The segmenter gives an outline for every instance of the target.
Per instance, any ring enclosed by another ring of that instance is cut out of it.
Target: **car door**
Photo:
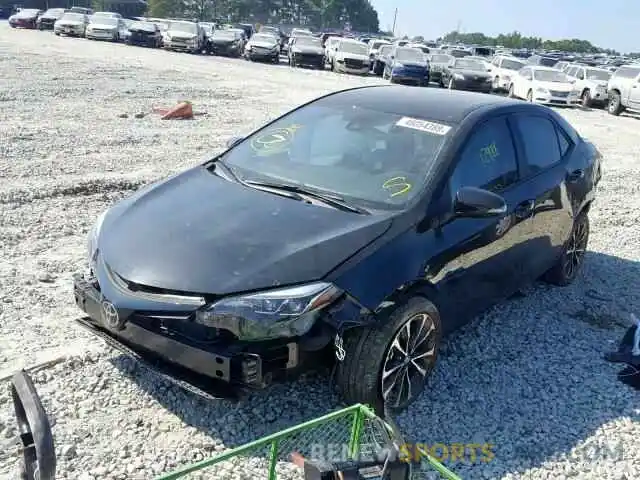
[[[516,76],[514,78],[515,81],[514,90],[515,95],[519,98],[525,98],[529,88],[529,75],[531,72],[531,68],[524,67],[518,71]]]
[[[488,218],[464,218],[456,217],[435,229],[433,244],[429,245],[427,279],[435,285],[439,293],[438,306],[447,320],[447,329],[457,327],[467,319],[513,293],[524,283],[523,270],[533,230],[531,223],[532,204],[527,187],[520,184],[520,165],[517,158],[517,152],[507,117],[499,116],[484,122],[474,129],[456,156],[451,172],[444,181],[443,190],[435,204],[450,212],[457,193],[461,187],[468,186],[483,188],[502,195],[507,204],[507,211],[504,215]]]
[[[579,171],[567,172],[567,161],[575,147],[567,134],[547,115],[543,113],[530,114],[520,113],[511,117],[512,124],[517,146],[524,164],[524,182],[527,186],[529,197],[534,199],[532,215],[533,239],[538,247],[529,258],[527,269],[531,270],[535,279],[548,270],[561,253],[564,244],[569,237],[573,222],[573,211],[568,190],[573,182],[579,182],[582,178]]]

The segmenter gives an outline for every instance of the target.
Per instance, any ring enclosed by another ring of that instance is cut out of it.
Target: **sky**
[[[598,47],[615,49],[624,53],[640,51],[640,0],[515,0],[511,1],[497,0],[447,0],[438,2],[426,0],[370,0],[379,15],[381,30],[392,28],[395,9],[398,8],[395,35],[422,36],[427,40],[433,40],[457,28],[463,33],[480,32],[491,36],[516,30],[525,36],[535,36],[547,39],[577,38],[587,40]]]

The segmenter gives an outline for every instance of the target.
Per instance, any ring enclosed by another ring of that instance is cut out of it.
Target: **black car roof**
[[[521,101],[498,96],[463,91],[432,88],[409,88],[405,86],[384,85],[362,87],[336,92],[327,98],[336,100],[391,113],[451,123],[460,123],[468,114],[477,109],[511,105],[523,105]]]

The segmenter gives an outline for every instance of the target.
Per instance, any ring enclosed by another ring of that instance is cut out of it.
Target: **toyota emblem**
[[[102,302],[102,320],[105,326],[111,329],[121,330],[124,326],[124,322],[120,319],[118,311],[114,305],[110,302],[106,300]]]

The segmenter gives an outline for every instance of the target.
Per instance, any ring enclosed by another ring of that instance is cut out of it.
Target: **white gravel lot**
[[[33,375],[52,420],[59,454],[59,479],[147,478],[339,407],[325,380],[309,378],[260,392],[239,403],[205,401],[164,383],[127,361],[72,323],[79,313],[73,302],[70,275],[84,267],[85,235],[98,213],[139,186],[194,165],[237,132],[246,132],[294,106],[341,87],[381,81],[218,58],[193,56],[55,36],[49,32],[11,30],[4,21],[0,26],[0,379],[18,368],[66,356],[66,360]],[[615,348],[629,322],[629,312],[640,312],[640,121],[630,116],[612,117],[601,111],[561,111],[606,157],[598,200],[591,213],[592,232],[585,270],[576,284],[563,290],[542,285],[486,314],[447,341],[430,389],[399,421],[409,437],[424,443],[492,443],[496,457],[489,463],[452,462],[448,465],[464,478],[529,479],[640,479],[640,393],[622,385],[615,377],[620,368],[602,361],[603,353]],[[194,121],[162,121],[150,111],[153,106],[169,106],[182,99],[191,100],[199,114]],[[0,389],[0,444],[14,433],[10,397],[4,381]],[[0,478],[15,479],[16,456],[0,452]],[[231,473],[215,478],[237,478]]]

